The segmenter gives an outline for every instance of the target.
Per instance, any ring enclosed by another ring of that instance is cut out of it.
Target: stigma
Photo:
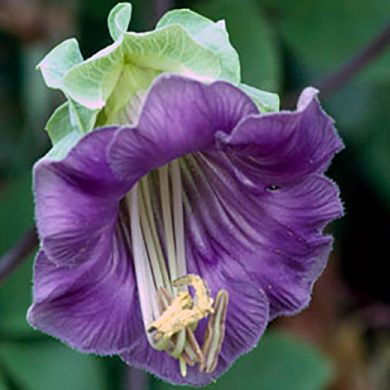
[[[120,220],[133,256],[135,273],[141,309],[146,336],[151,347],[176,359],[182,376],[186,376],[188,367],[198,365],[201,372],[211,373],[216,369],[224,338],[229,296],[227,291],[221,288],[213,298],[205,280],[198,275],[187,273],[185,245],[184,207],[185,199],[182,182],[180,161],[176,160],[143,177],[131,190],[124,200],[125,215],[120,214]],[[200,321],[205,321],[205,332],[196,331]]]

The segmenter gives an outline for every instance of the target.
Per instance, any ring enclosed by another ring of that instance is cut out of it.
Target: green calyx
[[[163,16],[154,30],[142,33],[127,32],[131,18],[132,8],[131,3],[119,3],[113,8],[108,17],[108,28],[114,42],[88,59],[83,59],[77,41],[73,39],[66,40],[55,48],[42,60],[38,66],[48,87],[61,90],[68,100],[54,112],[46,127],[53,144],[53,149],[50,153],[53,157],[65,155],[71,146],[85,134],[100,126],[135,122],[142,100],[154,79],[162,73],[167,72],[179,74],[207,83],[217,80],[224,80],[239,87],[252,98],[261,111],[278,111],[278,99],[276,95],[257,90],[240,84],[240,66],[238,54],[230,44],[224,21],[214,22],[187,9],[169,11]]]

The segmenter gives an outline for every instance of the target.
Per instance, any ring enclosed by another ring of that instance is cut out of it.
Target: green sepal
[[[265,91],[243,84],[239,84],[239,88],[249,96],[252,97],[251,98],[258,108],[260,112],[275,112],[279,111],[280,107],[280,99],[278,94]]]
[[[82,138],[81,134],[75,131],[72,131],[63,138],[52,147],[49,151],[43,158],[47,158],[51,159],[60,160],[66,157],[68,153],[78,142]]]
[[[76,102],[70,98],[68,98],[69,106],[70,121],[73,128],[82,134],[85,134],[93,130],[99,110],[92,110],[85,107]]]
[[[147,93],[147,91],[155,78],[161,73],[152,69],[141,68],[131,64],[131,63],[125,64],[115,87],[103,109],[99,113],[96,123],[96,127],[117,124],[127,124],[135,122],[139,115],[143,100],[143,98]]]
[[[47,86],[54,89],[63,89],[63,79],[68,70],[79,63],[83,62],[83,58],[81,54],[77,40],[72,38],[63,42],[50,51],[36,67],[42,72],[42,75]]]
[[[46,129],[52,142],[53,147],[46,156],[53,158],[62,158],[67,154],[71,147],[73,147],[82,136],[92,130],[95,124],[98,111],[93,111],[88,109],[69,99],[68,101],[57,108],[47,122]]]
[[[171,72],[189,76],[199,80],[208,81],[220,78],[222,70],[218,57],[212,52],[192,39],[190,35],[179,25],[175,24],[164,28],[144,33],[125,33],[121,38],[86,61],[70,69],[64,79],[64,91],[77,102],[91,109],[100,109],[104,106],[115,87],[125,64],[129,63],[138,67],[152,69],[158,72]]]
[[[127,30],[129,26],[132,14],[132,5],[129,3],[118,3],[111,11],[108,17],[108,27],[111,37],[115,41],[121,38]]]
[[[87,60],[83,61],[77,42],[73,39],[64,42],[50,52],[39,66],[48,85],[54,88],[62,89],[65,94],[79,104],[91,110],[100,110],[105,106],[113,91],[117,88],[126,64],[130,64],[144,70],[152,70],[156,76],[160,73],[167,72],[177,73],[206,82],[221,79],[238,85],[240,80],[240,71],[238,55],[229,42],[229,38],[223,22],[216,23],[189,10],[181,10],[171,11],[162,18],[155,30],[143,33],[126,32],[130,21],[132,8],[130,3],[119,3],[110,13],[108,19],[108,25],[110,33],[115,42]],[[133,95],[138,91],[129,91],[129,95]]]
[[[238,54],[230,43],[228,33],[226,29],[224,21],[214,22],[209,19],[198,14],[188,9],[181,9],[179,10],[173,10],[168,12],[161,18],[156,27],[158,29],[167,26],[175,24],[181,25],[190,35],[195,41],[209,49],[218,56],[221,66],[221,73],[220,78],[235,84],[239,84],[240,80],[240,64]]]
[[[55,111],[50,118],[46,126],[46,129],[53,144],[52,149],[46,154],[44,158],[61,159],[66,156],[69,151],[81,138],[83,134],[72,126],[70,118],[70,111],[69,102],[66,102],[55,110]]]
[[[170,72],[193,78],[205,82],[223,80],[238,86],[251,97],[262,112],[279,111],[279,99],[277,95],[240,84],[240,65],[238,55],[230,43],[228,34],[223,21],[214,22],[189,10],[173,10],[164,15],[153,31],[142,33],[127,32],[133,8],[130,3],[119,3],[111,11],[108,18],[108,28],[114,43],[84,61],[76,39],[68,39],[52,50],[41,62],[38,67],[42,72],[44,80],[49,87],[62,90],[68,101],[56,110],[47,124],[47,130],[54,146],[47,156],[54,158],[60,158],[66,155],[70,148],[85,134],[100,126],[131,123],[137,119],[143,99],[154,79],[164,72]]]
[[[69,103],[67,102],[57,108],[49,119],[47,123],[45,128],[53,144],[57,143],[67,135],[74,130],[71,123],[70,119],[69,110]]]

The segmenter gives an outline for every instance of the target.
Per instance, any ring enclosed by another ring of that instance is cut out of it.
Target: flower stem
[[[38,245],[38,238],[35,229],[32,228],[27,231],[17,243],[6,253],[0,258],[0,284],[20,265],[25,261]]]
[[[133,252],[133,258],[139,294],[140,303],[145,330],[147,329],[154,318],[155,310],[158,314],[158,307],[156,311],[152,304],[155,300],[156,292],[152,276],[142,233],[140,221],[138,195],[138,184],[136,184],[127,197],[127,204],[129,209],[131,229],[131,240]]]
[[[351,79],[380,55],[390,46],[390,22],[373,40],[353,57],[338,69],[323,80],[315,84],[320,90],[323,96],[328,96],[348,83]]]
[[[333,72],[323,79],[318,81],[310,83],[318,88],[321,92],[321,96],[327,98],[345,86],[360,72],[369,65],[388,49],[390,45],[390,23],[389,23],[365,46],[353,56],[344,63]],[[297,90],[287,93],[283,99],[283,106],[287,108],[292,107],[295,103],[298,96]]]

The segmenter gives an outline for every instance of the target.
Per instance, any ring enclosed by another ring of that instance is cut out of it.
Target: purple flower
[[[332,237],[321,233],[326,224],[343,213],[336,185],[323,174],[334,154],[343,147],[331,120],[320,107],[315,90],[308,87],[300,96],[297,111],[261,114],[249,97],[235,87],[225,82],[204,83],[173,75],[162,75],[154,82],[146,99],[137,125],[133,127],[109,127],[96,130],[85,136],[62,161],[44,159],[36,164],[34,172],[36,215],[41,244],[35,266],[33,303],[27,316],[32,325],[82,351],[105,355],[118,354],[131,365],[143,368],[173,383],[204,385],[219,376],[242,354],[252,349],[258,342],[268,322],[277,316],[296,313],[308,305],[313,284],[324,268],[332,245]]]

